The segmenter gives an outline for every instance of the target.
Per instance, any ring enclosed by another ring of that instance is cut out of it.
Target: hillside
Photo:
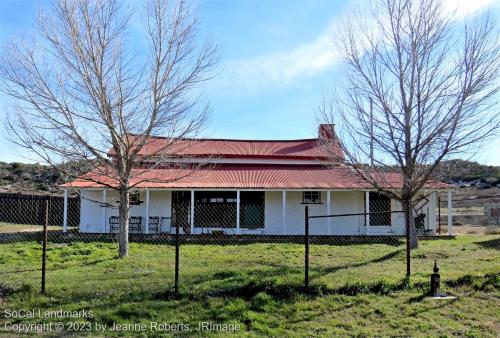
[[[441,163],[436,170],[436,177],[442,181],[456,181],[460,180],[465,181],[479,180],[493,184],[500,182],[500,166],[492,166],[480,164],[476,162],[463,160],[449,160]]]
[[[32,194],[60,194],[61,192],[57,185],[64,182],[63,176],[54,168],[52,167],[40,164],[25,164],[16,162],[10,163],[0,162],[0,192],[10,192]]]

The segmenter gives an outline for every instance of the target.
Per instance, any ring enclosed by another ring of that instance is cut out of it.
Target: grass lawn
[[[404,245],[367,244],[349,245],[312,245],[310,263],[311,289],[303,291],[303,246],[298,244],[195,245],[188,244],[181,246],[180,298],[172,298],[174,247],[164,245],[131,243],[130,257],[123,260],[116,259],[116,243],[92,243],[50,244],[48,252],[47,296],[39,296],[40,272],[40,244],[35,242],[0,244],[0,332],[6,332],[5,323],[29,323],[56,322],[60,319],[22,318],[6,318],[6,310],[23,309],[78,311],[85,309],[94,313],[90,320],[93,331],[87,334],[105,336],[192,336],[289,336],[293,337],[314,336],[459,336],[496,337],[500,331],[500,235],[460,236],[453,240],[437,240],[421,241],[419,249],[412,252],[412,279],[410,287],[406,288],[402,280],[405,273]],[[423,296],[428,290],[428,280],[435,258],[441,267],[442,291],[457,296],[455,300],[434,300]],[[240,325],[240,331],[196,331],[199,321]],[[151,322],[188,324],[192,330],[174,331],[151,330]],[[115,323],[143,323],[147,330],[119,332],[108,330]],[[105,333],[95,331],[95,323],[108,325]],[[67,325],[74,320],[64,319]]]

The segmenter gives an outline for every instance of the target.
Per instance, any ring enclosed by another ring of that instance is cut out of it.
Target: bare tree
[[[186,145],[185,138],[196,135],[205,122],[209,111],[207,105],[203,105],[200,96],[193,91],[201,82],[210,78],[210,72],[216,61],[216,48],[209,42],[197,44],[197,22],[192,7],[184,0],[151,0],[145,5],[144,36],[132,40],[134,8],[127,8],[120,0],[58,0],[53,3],[50,11],[39,16],[39,40],[28,43],[13,41],[4,51],[0,70],[3,82],[2,90],[17,104],[8,117],[8,130],[13,141],[31,151],[44,161],[72,175],[67,163],[74,163],[91,169],[92,173],[79,178],[119,191],[120,224],[119,235],[119,257],[128,256],[129,196],[132,189],[150,179],[147,173],[156,168],[174,165],[179,168],[176,152]],[[156,143],[154,148],[149,147],[150,136],[164,135],[164,142]],[[140,44],[147,40],[147,48]]]
[[[496,134],[500,125],[500,119],[498,107],[500,43],[493,19],[487,15],[461,26],[453,14],[447,15],[441,6],[441,2],[434,0],[378,0],[368,16],[357,15],[344,23],[344,31],[339,40],[342,47],[346,65],[346,84],[344,92],[324,101],[320,108],[321,118],[329,123],[337,122],[341,125],[342,145],[345,155],[345,163],[358,176],[378,191],[401,202],[405,216],[407,243],[407,276],[410,276],[410,249],[417,246],[416,233],[413,224],[411,209],[426,192],[427,185],[440,161],[474,149],[483,141]]]

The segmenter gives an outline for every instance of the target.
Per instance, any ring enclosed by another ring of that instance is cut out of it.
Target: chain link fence
[[[201,197],[193,204],[182,201],[172,202],[167,211],[152,207],[147,219],[132,208],[129,229],[129,257],[118,259],[119,219],[117,208],[95,200],[89,202],[97,206],[98,214],[86,215],[82,196],[69,197],[67,213],[67,232],[63,230],[64,205],[61,197],[44,197],[10,196],[0,199],[0,297],[23,293],[38,293],[42,287],[45,293],[61,304],[70,304],[74,307],[83,306],[98,299],[102,309],[123,299],[141,301],[145,299],[156,300],[183,299],[187,302],[208,297],[253,299],[264,293],[280,300],[298,292],[317,294],[339,293],[351,295],[360,292],[387,292],[404,288],[406,270],[405,233],[394,233],[394,224],[402,224],[403,214],[391,201],[373,195],[367,209],[353,208],[352,212],[335,212],[335,200],[329,214],[324,205],[306,204],[279,217],[288,233],[266,234],[266,221],[270,216],[263,200],[251,201],[241,198],[239,203],[231,197]],[[460,259],[460,273],[475,273],[475,258],[454,248],[451,236],[439,236],[425,209],[417,206],[412,215],[420,237],[419,248],[412,252],[412,281],[425,289],[435,260],[452,270]],[[95,218],[97,222],[105,222],[106,232],[90,232],[82,216]],[[123,308],[119,311],[137,313],[137,309]]]
[[[100,214],[91,216],[106,222],[104,233],[91,232],[80,220],[80,195],[68,198],[67,231],[63,231],[64,202],[62,197],[46,196],[4,195],[0,200],[2,207],[0,214],[0,243],[10,246],[13,252],[30,248],[26,254],[40,259],[18,261],[19,265],[40,264],[23,269],[3,270],[7,274],[26,274],[26,278],[13,278],[25,284],[28,280],[35,289],[41,275],[41,246],[44,236],[44,224],[47,230],[47,290],[56,293],[58,288],[83,289],[77,285],[90,284],[87,289],[95,292],[119,281],[126,281],[142,290],[148,287],[158,290],[168,290],[174,280],[176,243],[180,244],[181,288],[193,292],[217,292],[219,285],[215,280],[226,286],[239,281],[263,282],[268,278],[276,278],[291,284],[302,284],[305,272],[304,249],[307,241],[314,247],[310,252],[312,280],[333,285],[332,272],[347,268],[399,258],[400,267],[395,277],[404,277],[405,270],[403,249],[405,244],[405,235],[391,233],[391,224],[403,218],[401,211],[391,211],[391,201],[376,195],[371,197],[368,211],[340,214],[322,215],[312,210],[308,219],[304,214],[306,205],[300,208],[296,218],[284,221],[295,226],[289,234],[265,234],[266,209],[263,200],[241,201],[238,207],[235,199],[220,197],[203,197],[196,200],[194,206],[184,201],[173,203],[168,215],[150,215],[147,223],[145,217],[133,213],[133,206],[129,223],[130,255],[135,261],[117,259],[119,226],[120,222],[117,209],[98,201],[89,201],[99,206]],[[394,271],[385,271],[382,267],[378,276],[394,275]],[[351,225],[352,233],[343,233],[346,225]],[[363,271],[352,280],[363,280]],[[112,288],[106,291],[113,293],[122,288]],[[420,219],[420,213],[414,219],[416,226]],[[306,235],[306,222],[309,221],[309,230]]]

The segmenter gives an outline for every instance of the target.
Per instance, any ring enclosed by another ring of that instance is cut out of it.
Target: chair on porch
[[[110,218],[109,216],[109,221],[110,233],[117,233],[119,229],[120,219],[118,216],[111,216]]]
[[[132,233],[141,233],[142,229],[142,217],[135,216],[131,216],[129,220],[129,232]]]
[[[156,234],[160,233],[160,217],[156,216],[154,217],[149,217],[149,221],[148,225],[149,233],[153,233]]]
[[[417,234],[421,234],[424,235],[428,233],[433,231],[430,229],[426,229],[425,226],[425,222],[426,214],[422,213],[414,217],[414,223]]]

